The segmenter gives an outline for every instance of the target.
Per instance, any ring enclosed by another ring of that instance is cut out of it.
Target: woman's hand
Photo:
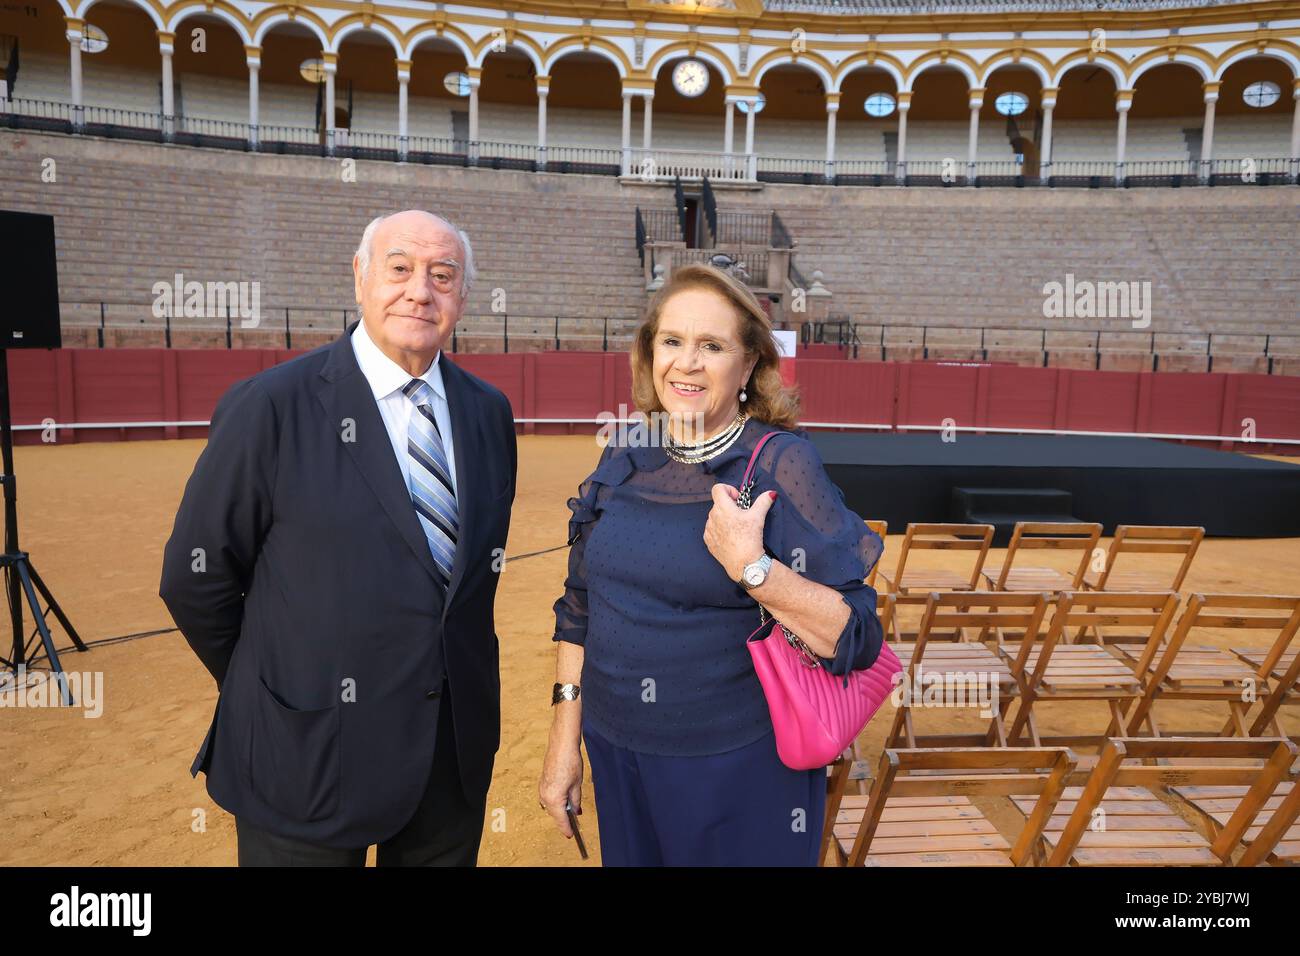
[[[713,506],[709,514],[704,533],[704,541],[710,553],[721,565],[733,581],[739,581],[745,566],[761,557],[764,552],[763,532],[767,514],[776,497],[776,491],[761,494],[749,509],[743,509],[736,503],[740,493],[736,487],[717,482],[712,488]]]
[[[581,794],[584,768],[580,743],[551,739],[546,752],[539,787],[539,798],[542,805],[552,817],[560,831],[568,838],[573,837],[565,808],[566,799],[572,804],[575,814],[581,813]]]
[[[800,636],[817,655],[826,658],[835,658],[839,638],[850,618],[851,611],[838,590],[811,580],[783,564],[779,556],[774,560],[764,583],[748,592],[788,629]],[[710,552],[732,580],[739,581],[745,566],[764,554],[763,531],[767,515],[776,497],[775,491],[762,494],[747,511],[737,505],[738,489],[718,482],[712,489],[714,504],[706,524],[704,539]]]

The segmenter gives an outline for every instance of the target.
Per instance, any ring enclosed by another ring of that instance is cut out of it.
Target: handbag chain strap
[[[752,490],[755,483],[755,464],[759,452],[767,440],[780,433],[774,431],[766,434],[759,440],[752,454],[743,478],[737,501],[739,507],[747,510],[751,505]],[[793,632],[777,621],[776,622],[787,642],[799,653],[802,663],[811,668],[817,668],[821,666],[820,658]],[[760,615],[760,626],[767,624],[768,616],[766,610],[761,602],[757,602]]]

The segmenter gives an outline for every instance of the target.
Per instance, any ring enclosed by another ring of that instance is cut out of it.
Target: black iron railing
[[[990,349],[1090,352],[1099,366],[1102,353],[1118,351],[1150,354],[1154,366],[1160,355],[1183,354],[1205,356],[1209,370],[1217,356],[1254,356],[1266,359],[1270,374],[1274,358],[1300,358],[1300,334],[1197,331],[1174,332],[1067,328],[1012,329],[963,325],[921,325],[856,322],[848,315],[834,314],[821,323],[805,323],[803,343],[833,344],[852,349],[855,358],[866,345],[865,328],[884,359],[895,349],[916,349],[927,359],[932,349],[967,350],[987,359]],[[354,306],[265,306],[248,318],[229,304],[212,316],[176,317],[155,303],[65,299],[60,302],[63,332],[93,329],[97,348],[110,347],[108,339],[121,332],[142,333],[121,344],[174,346],[178,332],[203,346],[205,336],[233,349],[237,335],[242,347],[287,347],[315,345],[343,332],[358,317]],[[468,314],[460,320],[453,336],[452,351],[457,351],[465,340],[486,341],[505,350],[534,347],[623,351],[640,320],[636,317],[490,314]],[[708,260],[711,250],[675,250],[673,264]],[[747,256],[743,263],[760,286],[766,275],[766,263]],[[807,289],[807,281],[791,261],[788,277],[796,287]]]
[[[612,147],[525,144],[399,135],[361,130],[276,126],[253,126],[233,120],[175,115],[42,100],[0,98],[0,127],[75,134],[294,155],[328,155],[385,161],[616,176],[623,172],[623,149]],[[1135,160],[1123,164],[1102,160],[1057,160],[1040,167],[1011,160],[967,162],[962,158],[914,159],[896,164],[882,160],[797,158],[734,154],[734,180],[845,186],[1008,186],[1079,187],[1221,185],[1279,185],[1300,182],[1300,160],[1280,157],[1204,160]],[[645,160],[667,180],[672,163],[656,164],[651,149]],[[684,201],[678,196],[679,214],[685,231]]]
[[[697,245],[703,248],[711,248],[718,245],[719,229],[717,203],[707,176],[702,179],[701,195],[705,224],[708,231],[707,241],[698,241]]]

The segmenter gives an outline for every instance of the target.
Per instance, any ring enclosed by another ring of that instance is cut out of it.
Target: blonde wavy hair
[[[653,346],[664,305],[676,294],[689,289],[704,289],[712,291],[733,306],[736,312],[742,344],[747,358],[756,354],[758,358],[748,381],[743,385],[748,395],[742,409],[766,424],[786,429],[794,428],[798,420],[800,404],[797,389],[786,387],[781,378],[778,352],[772,333],[771,321],[751,291],[732,276],[710,265],[696,263],[677,269],[648,303],[644,317],[635,334],[630,354],[634,403],[646,415],[665,411],[654,387],[653,370]]]

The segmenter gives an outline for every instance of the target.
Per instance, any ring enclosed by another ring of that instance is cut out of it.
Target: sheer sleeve
[[[624,449],[620,454],[613,443],[606,446],[595,470],[579,487],[577,496],[567,499],[571,515],[568,527],[568,543],[570,548],[564,594],[553,605],[556,621],[553,640],[584,645],[587,628],[587,571],[585,557],[585,546],[592,524],[598,519],[603,497],[602,488],[622,482],[631,468]]]
[[[846,677],[850,670],[869,668],[876,660],[884,637],[877,611],[877,592],[864,581],[884,551],[881,537],[867,527],[863,519],[845,505],[842,491],[830,480],[815,446],[805,438],[796,435],[771,438],[760,454],[759,467],[766,461],[767,487],[779,493],[768,515],[764,541],[777,559],[812,580],[836,589],[850,610],[850,617],[839,637],[834,658],[821,661],[834,675]],[[760,473],[758,486],[764,482]]]

